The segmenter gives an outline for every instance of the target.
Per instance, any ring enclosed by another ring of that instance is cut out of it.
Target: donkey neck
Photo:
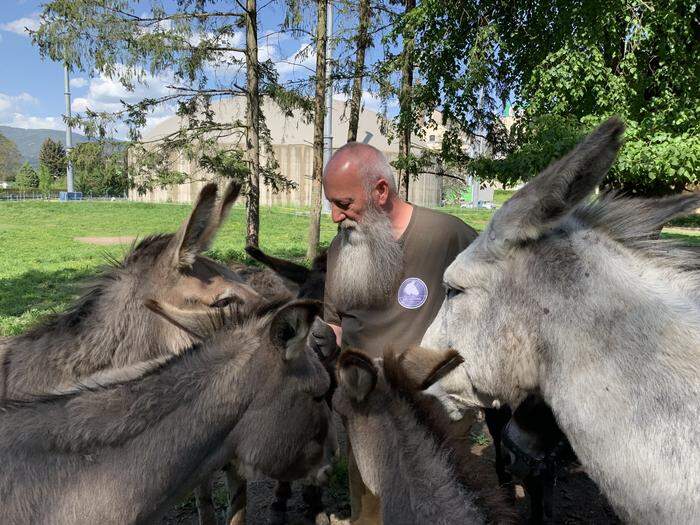
[[[634,312],[639,306],[630,303],[627,316],[597,327],[596,332],[571,335],[559,341],[555,357],[543,362],[541,386],[543,395],[586,470],[605,492],[623,519],[637,523],[674,523],[700,520],[700,479],[695,472],[700,461],[700,444],[697,437],[697,422],[700,418],[700,358],[697,331],[691,339],[683,325],[674,325],[659,309],[656,319],[642,317],[642,324],[630,324],[642,314]],[[664,489],[668,487],[678,488],[672,498]],[[621,327],[629,327],[620,334]]]
[[[42,394],[104,369],[119,367],[171,354],[158,333],[158,329],[163,322],[143,306],[138,278],[130,273],[119,271],[112,275],[103,277],[100,282],[83,295],[72,308],[26,334],[4,341],[4,396],[16,399],[29,395]],[[190,342],[183,337],[183,346]]]
[[[86,516],[83,522],[151,522],[204,475],[221,466],[235,454],[231,435],[250,402],[253,390],[241,370],[256,345],[242,343],[240,355],[232,359],[229,353],[210,348],[194,349],[163,364],[154,364],[152,369],[134,379],[133,367],[108,373],[117,378],[121,373],[132,379],[88,391],[80,390],[26,406],[10,407],[0,417],[0,442],[5,450],[0,450],[4,457],[15,458],[0,476],[0,492],[9,493],[8,502],[23,502],[15,509],[6,509],[10,516],[27,508],[51,509],[51,515],[37,521],[67,522],[76,509],[95,514]],[[25,474],[28,470],[38,472],[47,482],[35,486]],[[90,493],[95,505],[86,507],[80,499],[72,499],[71,494]],[[27,516],[17,515],[17,522],[28,522]],[[71,486],[69,494],[56,487],[62,487]]]
[[[386,455],[380,463],[378,477],[379,489],[385,516],[404,516],[409,520],[398,522],[447,524],[452,523],[481,523],[485,520],[474,504],[474,500],[458,482],[453,468],[445,454],[426,430],[417,420],[413,410],[406,401],[396,396],[388,405],[384,413],[382,427],[386,440],[385,447]]]

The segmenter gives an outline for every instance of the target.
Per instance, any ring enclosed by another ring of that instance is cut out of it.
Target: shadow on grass
[[[63,269],[52,272],[44,272],[37,270],[29,270],[16,278],[6,279],[0,279],[0,316],[19,316],[30,310],[50,311],[73,301],[77,295],[81,293],[83,286],[100,272],[99,268],[86,269]]]

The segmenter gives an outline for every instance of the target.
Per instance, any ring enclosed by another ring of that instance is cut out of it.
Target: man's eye
[[[228,306],[233,302],[234,298],[232,297],[227,297],[219,299],[218,300],[211,304],[210,303],[210,307],[215,308],[222,308]]]

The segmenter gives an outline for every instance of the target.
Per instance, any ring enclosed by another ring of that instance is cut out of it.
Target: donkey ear
[[[624,125],[618,118],[614,117],[606,121],[589,135],[567,155],[551,164],[547,168],[509,199],[494,216],[486,231],[488,240],[494,241],[517,242],[536,238],[568,214],[578,204],[589,195],[602,180],[613,163],[620,147]]]
[[[227,187],[221,199],[219,206],[219,210],[215,230],[225,221],[229,214],[231,208],[236,201],[243,186],[238,182],[232,181]]]
[[[145,299],[144,306],[176,327],[184,331],[194,339],[203,340],[204,338],[199,332],[204,323],[204,319],[199,316],[188,314],[179,309],[165,303],[162,303],[152,299]]]
[[[310,271],[305,267],[295,263],[267,255],[257,247],[250,245],[245,247],[245,250],[249,256],[265,265],[281,276],[288,279],[294,283],[300,285],[304,284],[309,279]]]
[[[283,357],[285,361],[291,360],[303,353],[306,345],[306,340],[311,326],[316,316],[321,314],[322,302],[305,300],[291,302],[279,309],[274,316],[270,328],[270,336],[273,343],[283,351]]]
[[[340,356],[337,367],[338,385],[343,388],[354,401],[359,402],[363,402],[376,386],[377,380],[377,370],[370,358],[359,352],[351,350],[346,350]]]
[[[387,349],[384,354],[384,369],[387,379],[394,387],[404,390],[425,390],[464,362],[458,352],[452,349],[442,350],[429,349],[417,346],[401,352],[391,349]]]
[[[216,205],[217,186],[214,182],[204,186],[188,219],[182,226],[173,239],[172,244],[174,248],[174,265],[180,269],[190,268],[193,264],[197,255],[207,249],[211,234],[211,224]]]

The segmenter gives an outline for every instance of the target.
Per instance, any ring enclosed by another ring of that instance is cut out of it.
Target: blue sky
[[[64,129],[62,116],[65,110],[63,90],[63,70],[61,65],[40,58],[37,48],[33,46],[24,28],[37,28],[42,1],[38,0],[2,0],[3,8],[0,12],[0,67],[4,74],[0,78],[0,124],[26,128],[41,128]],[[308,45],[308,39],[295,39],[288,35],[280,35],[277,31],[282,15],[276,2],[258,3],[264,6],[259,16],[260,54],[263,59],[268,56],[273,58],[283,79],[291,79],[306,76],[315,65],[315,53],[298,53]],[[170,80],[167,74],[157,78],[149,78],[148,85],[139,86],[135,93],[129,93],[115,81],[89,72],[75,72],[73,76],[71,87],[73,94],[72,110],[79,113],[87,107],[97,110],[115,110],[119,108],[119,100],[135,101],[144,96],[162,93]],[[172,107],[164,107],[155,112],[148,121],[153,125],[172,114]],[[365,107],[375,110],[378,106],[378,99],[365,92]],[[343,22],[338,19],[337,26]]]

